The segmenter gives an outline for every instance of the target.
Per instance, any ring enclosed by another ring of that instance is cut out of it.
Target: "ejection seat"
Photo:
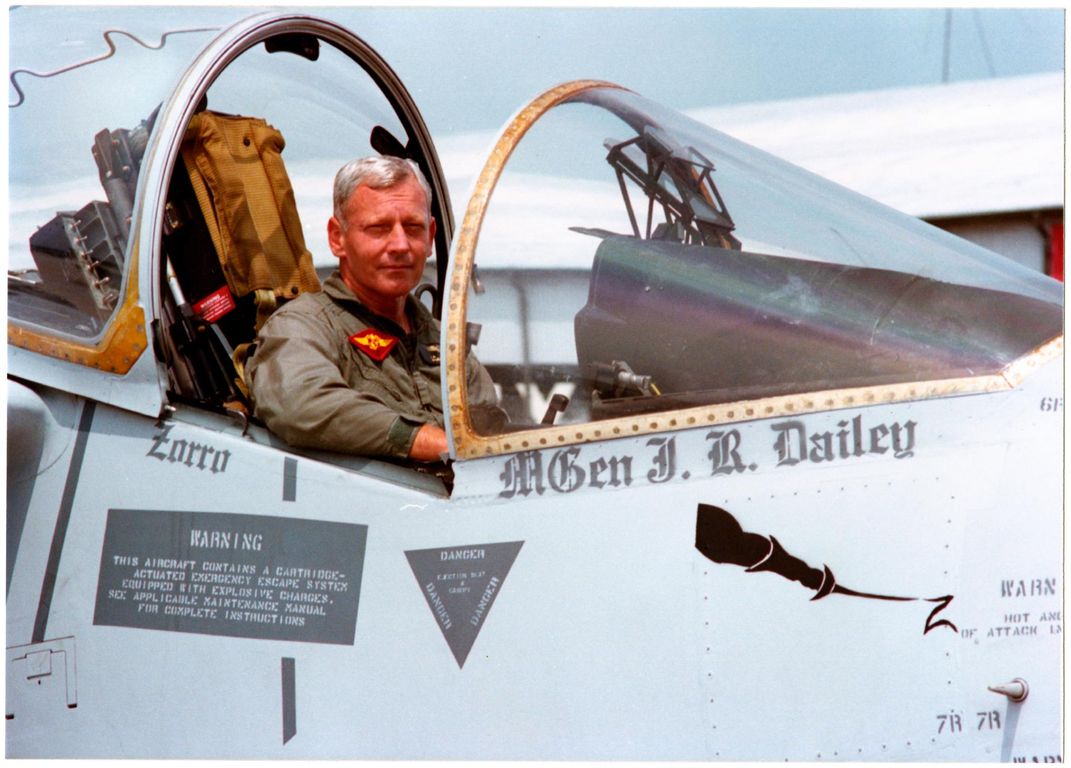
[[[275,308],[306,291],[317,292],[321,286],[305,243],[294,194],[281,154],[286,142],[279,131],[260,118],[224,114],[203,109],[193,116],[183,138],[180,161],[174,167],[165,214],[164,248],[168,264],[168,290],[174,300],[170,339],[188,363],[178,389],[189,393],[202,404],[248,410],[248,393],[243,380],[244,357],[259,328]]]

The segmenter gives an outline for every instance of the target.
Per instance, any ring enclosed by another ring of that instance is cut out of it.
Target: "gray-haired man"
[[[436,224],[430,213],[430,189],[418,167],[411,161],[390,157],[371,157],[350,161],[335,177],[333,215],[328,223],[328,244],[340,262],[338,271],[325,281],[321,292],[304,294],[276,311],[262,328],[245,371],[258,417],[291,445],[423,462],[436,461],[448,450],[443,424],[438,353],[439,325],[426,308],[410,294],[420,280],[434,240]],[[466,368],[470,404],[494,406],[496,396],[488,374],[471,355]]]

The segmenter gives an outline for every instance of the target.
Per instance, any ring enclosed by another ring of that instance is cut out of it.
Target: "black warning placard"
[[[93,624],[215,635],[353,645],[367,538],[366,525],[229,513],[112,509],[108,512],[99,576]]]
[[[405,554],[423,595],[459,666],[462,668],[481,629],[524,542],[517,541],[405,551]]]

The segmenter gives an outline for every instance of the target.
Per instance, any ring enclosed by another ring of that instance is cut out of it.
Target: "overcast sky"
[[[320,7],[303,4],[300,9],[339,22],[363,38],[387,60],[411,92],[436,142],[456,207],[485,157],[486,147],[515,111],[545,89],[568,80],[587,78],[610,80],[681,111],[829,94],[940,83],[946,76],[954,82],[1063,70],[1064,10],[958,9],[923,8],[890,10],[828,9],[568,7]],[[84,140],[71,145],[76,159],[68,159],[49,132],[90,136],[103,125],[133,125],[159,103],[157,66],[171,54],[191,57],[214,33],[170,37],[165,52],[148,51],[123,37],[115,37],[121,59],[136,56],[147,62],[142,70],[125,68],[111,91],[83,93],[91,108],[67,98],[59,115],[45,98],[32,98],[20,108],[22,121],[36,126],[23,141],[45,140],[50,154],[27,161],[27,146],[18,145],[23,178],[8,177],[25,185],[52,180],[64,202],[21,189],[18,199],[25,226],[11,228],[12,241],[25,245],[25,235],[56,205],[85,198],[56,173],[43,172],[48,161],[83,176],[94,189],[98,183]],[[165,30],[224,26],[265,8],[254,6],[141,6],[14,6],[3,19],[8,24],[9,66],[47,72],[100,56],[108,50],[101,32],[120,28],[155,46]],[[106,100],[113,110],[142,97],[133,117],[104,113]],[[43,81],[23,76],[20,83],[38,95],[48,88]],[[79,76],[99,77],[114,61],[79,70]],[[9,103],[19,98],[9,85]]]
[[[954,9],[951,14],[939,7],[890,10],[766,8],[533,8],[473,7],[363,8],[304,5],[302,9],[340,22],[360,35],[383,55],[408,86],[434,135],[498,129],[518,107],[547,87],[570,79],[595,78],[611,80],[681,110],[710,106],[941,82],[946,72],[946,31],[948,77],[955,81],[1063,70],[1064,13],[1062,9]],[[80,38],[84,28],[67,14],[42,16],[44,9],[26,6],[10,9],[10,66],[57,67],[87,52],[65,48],[65,41]],[[233,6],[78,8],[78,15],[102,24],[158,34],[162,19],[174,26],[222,25],[260,9],[255,5]],[[103,40],[85,36],[94,46],[103,52]]]
[[[370,41],[406,76],[430,123],[449,119],[448,129],[496,127],[526,98],[559,81],[583,77],[612,80],[679,109],[940,82],[944,75],[944,44],[947,15],[944,9],[891,10],[721,9],[645,9],[439,10],[406,15],[385,13],[390,25],[414,18],[412,45],[376,25],[366,30]],[[958,9],[952,12],[949,79],[965,80],[1063,69],[1063,11],[985,10]],[[428,52],[443,52],[433,72],[422,72]],[[481,104],[470,114],[451,114],[452,103]],[[337,16],[359,28],[360,13],[338,11]]]

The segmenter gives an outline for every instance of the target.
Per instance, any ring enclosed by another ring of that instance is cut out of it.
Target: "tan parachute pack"
[[[303,292],[320,290],[320,283],[305,243],[294,194],[281,154],[285,144],[282,134],[263,119],[203,111],[194,115],[183,138],[181,155],[229,287],[236,299],[253,293],[256,310],[255,328],[251,330],[250,339],[280,303],[293,298]],[[233,356],[239,388],[248,396],[244,381],[244,363],[249,343],[236,346]]]
[[[237,298],[255,292],[258,311],[257,330],[279,301],[288,300],[305,291],[319,291],[320,284],[305,243],[292,187],[281,156],[285,143],[280,132],[262,119],[204,111],[193,115],[181,147],[182,157],[230,289]]]

